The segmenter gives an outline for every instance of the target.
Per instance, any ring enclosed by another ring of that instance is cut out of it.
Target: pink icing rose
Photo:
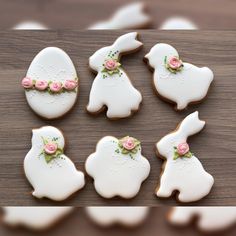
[[[38,90],[42,91],[46,89],[48,86],[48,82],[44,80],[37,80],[35,84],[35,88]]]
[[[185,141],[184,143],[180,143],[177,147],[177,151],[180,156],[182,156],[189,152],[189,146]]]
[[[23,77],[22,83],[21,83],[24,88],[32,88],[33,86],[33,82],[31,78],[27,77],[25,77],[24,79]]]
[[[170,58],[170,59],[168,63],[169,67],[176,70],[176,69],[180,68],[183,64],[183,62],[179,59],[177,57],[174,57]]]
[[[53,92],[60,92],[62,88],[62,83],[60,82],[52,82],[49,87],[51,88],[49,89]]]
[[[135,147],[135,140],[133,138],[129,137],[130,138],[125,139],[122,144],[125,149],[130,150],[134,149]]]
[[[64,88],[67,90],[74,90],[77,86],[77,81],[73,80],[66,80],[64,84]]]
[[[104,65],[107,70],[111,70],[111,71],[116,69],[118,65],[117,61],[113,59],[110,59],[105,61],[105,65]]]
[[[54,154],[57,150],[58,147],[57,144],[53,143],[49,143],[44,146],[45,153],[50,154],[48,155]]]

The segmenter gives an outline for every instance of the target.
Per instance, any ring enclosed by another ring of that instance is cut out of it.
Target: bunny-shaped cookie
[[[134,88],[129,78],[125,72],[122,68],[119,60],[122,54],[130,52],[135,50],[142,46],[142,43],[136,39],[138,33],[134,32],[120,36],[111,46],[104,47],[95,52],[89,59],[89,64],[92,70],[98,72],[98,73],[93,83],[90,93],[89,102],[87,106],[88,112],[93,113],[99,113],[106,105],[107,109],[107,117],[111,119],[125,118],[131,115],[133,111],[137,111],[142,100],[142,96],[138,90]]]
[[[38,129],[33,129],[32,147],[25,157],[24,164],[24,169],[26,176],[28,180],[34,188],[33,195],[38,198],[46,197],[56,201],[61,201],[66,199],[72,194],[82,188],[85,184],[84,175],[81,171],[78,171],[72,161],[66,156],[63,153],[65,142],[63,135],[57,128],[50,126],[45,126]]]
[[[205,171],[202,165],[196,156],[191,152],[187,143],[187,138],[201,131],[205,125],[204,121],[199,120],[198,112],[194,112],[186,117],[181,123],[177,130],[163,137],[156,145],[157,151],[160,156],[165,158],[166,162],[164,166],[164,170],[160,180],[160,185],[155,194],[159,197],[170,197],[175,190],[179,190],[178,200],[182,202],[191,202],[199,200],[207,195],[210,191],[214,182],[213,178],[210,174]]]
[[[144,11],[145,5],[141,2],[133,2],[135,3],[130,3],[127,5],[123,6],[116,11],[111,18],[105,21],[99,22],[98,22],[88,28],[94,30],[109,29],[135,29],[147,26],[150,22],[150,18]]]
[[[171,224],[178,226],[182,226],[189,225],[193,219],[193,218],[197,217],[197,226],[201,231],[208,232],[216,232],[224,230],[230,227],[236,223],[236,207],[173,207],[173,208],[170,213],[168,219]]]
[[[212,81],[214,76],[212,71],[206,67],[200,68],[188,63],[183,63],[180,59],[177,50],[170,45],[161,43],[155,45],[145,57],[148,61],[149,65],[155,70],[154,73],[153,83],[157,92],[163,99],[177,104],[176,110],[182,110],[186,108],[190,103],[195,103],[199,102],[205,98],[207,94],[210,85]]]

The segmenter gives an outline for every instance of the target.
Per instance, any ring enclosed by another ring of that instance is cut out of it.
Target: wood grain
[[[139,236],[148,235],[155,235],[178,236],[195,236],[204,235],[206,234],[201,234],[199,230],[197,230],[196,222],[184,227],[177,227],[173,226],[167,222],[167,216],[170,210],[169,208],[165,207],[152,207],[144,222],[134,228],[124,227],[120,225],[117,225],[106,228],[99,227],[92,221],[91,221],[84,208],[79,208],[75,209],[73,213],[65,218],[60,222],[59,222],[53,227],[49,231],[43,232],[43,236],[62,236],[66,235],[77,236],[78,234],[84,236],[84,235],[97,236],[121,236],[119,235],[126,236],[135,235]],[[35,232],[31,232],[31,231],[24,228],[16,229],[11,228],[4,225],[0,223],[0,234],[6,236],[36,236]],[[218,234],[215,233],[211,235],[230,236],[235,235],[236,229],[235,225],[227,229],[226,231],[222,231]]]
[[[125,5],[130,2],[135,2],[135,0],[121,0],[117,1],[99,0],[11,0],[0,0],[0,28],[10,28],[23,21],[33,20],[38,21],[53,29],[69,28],[72,29],[84,29],[97,22],[105,20],[112,16],[115,11],[120,7]],[[147,4],[147,9],[152,19],[152,23],[149,28],[157,29],[167,18],[175,16],[182,16],[190,19],[199,26],[200,29],[236,29],[236,16],[235,12],[236,6],[236,1],[230,0],[201,0],[195,1],[191,0],[141,0]]]
[[[1,96],[0,105],[0,205],[72,205],[76,206],[97,205],[145,205],[149,206],[170,205],[176,205],[175,199],[161,200],[155,196],[154,191],[157,185],[161,169],[162,161],[155,156],[154,145],[163,136],[172,131],[185,116],[197,109],[200,113],[200,117],[207,122],[206,128],[201,133],[190,140],[192,150],[199,158],[207,171],[215,177],[215,184],[210,194],[204,199],[195,204],[200,205],[236,205],[236,188],[235,184],[236,176],[236,108],[236,80],[235,76],[236,54],[236,31],[200,31],[196,32],[176,31],[171,32],[151,31],[139,31],[141,40],[145,46],[137,53],[122,57],[122,65],[129,75],[134,85],[143,94],[143,103],[139,112],[131,118],[117,121],[110,121],[106,118],[104,113],[96,117],[89,115],[85,111],[92,82],[96,76],[88,70],[88,58],[98,49],[110,44],[119,36],[128,31],[60,31],[26,32],[0,31],[0,78],[1,82],[0,91]],[[84,171],[84,163],[86,159],[95,149],[95,145],[100,138],[106,135],[120,137],[131,135],[142,141],[143,154],[147,157],[151,165],[151,172],[149,177],[144,183],[137,197],[131,200],[123,200],[119,198],[108,200],[103,199],[96,193],[91,179],[86,176],[86,187],[65,202],[55,203],[46,199],[42,200],[35,199],[31,195],[32,188],[25,179],[23,171],[23,160],[31,145],[31,130],[45,125],[53,125],[63,130],[67,143],[66,153],[75,163],[78,168]],[[45,121],[34,114],[27,105],[23,90],[20,84],[21,80],[25,75],[31,61],[38,52],[48,46],[56,46],[65,50],[71,57],[76,67],[80,80],[80,91],[79,98],[73,110],[63,119],[52,121]],[[155,94],[152,87],[152,75],[147,66],[143,61],[143,57],[156,42],[166,42],[177,48],[183,60],[201,66],[208,66],[214,71],[215,79],[207,98],[202,104],[192,106],[188,110],[179,113],[175,112],[172,106],[159,99]]]

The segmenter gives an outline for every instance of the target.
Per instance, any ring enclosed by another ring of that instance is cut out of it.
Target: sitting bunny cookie
[[[136,39],[138,33],[134,32],[123,35],[116,40],[111,46],[105,47],[97,51],[91,56],[89,60],[89,64],[92,70],[97,71],[98,73],[93,83],[90,93],[89,102],[87,106],[87,111],[90,113],[99,113],[106,105],[107,109],[107,118],[113,119],[124,118],[130,116],[132,112],[137,111],[142,100],[142,96],[138,90],[134,88],[129,78],[126,73],[121,66],[119,60],[122,54],[123,53],[127,53],[135,50],[141,47],[143,44]]]
[[[27,101],[32,110],[38,114],[38,115],[47,119],[53,119],[58,118],[64,115],[72,108],[75,103],[77,98],[78,88],[78,80],[76,71],[72,61],[68,55],[62,50],[58,48],[54,47],[48,47],[39,52],[32,62],[28,70],[26,77],[22,81],[22,85],[25,90],[25,93]]]
[[[213,185],[214,181],[213,177],[205,171],[202,165],[196,156],[191,152],[188,144],[187,143],[187,138],[201,131],[205,125],[204,121],[199,120],[198,112],[194,112],[186,117],[180,124],[177,129],[177,130],[163,137],[156,145],[157,151],[160,156],[166,159],[163,172],[160,181],[160,185],[156,192],[156,196],[166,198],[170,197],[175,190],[179,190],[178,200],[182,202],[190,202],[197,201],[208,195]]]
[[[236,207],[173,207],[173,208],[170,213],[168,219],[171,224],[178,226],[184,226],[189,224],[196,216],[197,218],[197,225],[200,230],[206,232],[216,232],[224,230],[230,227],[236,223]]]
[[[132,29],[143,28],[149,24],[151,20],[149,16],[144,12],[145,5],[141,2],[133,2],[135,3],[130,3],[118,9],[112,17],[106,21],[99,22],[89,27],[89,29],[93,30],[114,29]]]
[[[140,142],[136,139],[128,136],[123,138],[119,140],[116,137],[106,136],[99,141],[96,148],[96,152],[90,155],[86,161],[85,165],[86,171],[94,180],[94,185],[96,190],[98,194],[105,198],[111,198],[117,196],[125,198],[131,198],[135,196],[139,191],[142,183],[148,176],[150,171],[150,165],[147,159],[141,155],[141,147]]]
[[[119,224],[124,225],[128,227],[132,226],[136,226],[144,221],[148,215],[149,209],[148,207],[86,207],[86,211],[90,218],[96,223],[101,226],[108,227],[106,226],[111,226],[115,224]]]
[[[163,99],[177,104],[176,110],[182,110],[186,108],[190,103],[195,103],[199,102],[205,98],[207,94],[210,85],[213,80],[214,75],[212,71],[208,67],[199,68],[191,64],[187,63],[183,63],[179,56],[178,51],[170,45],[161,43],[155,45],[151,50],[145,57],[148,61],[149,65],[154,69],[154,76],[153,80],[155,88],[157,92]]]
[[[53,200],[57,201],[61,201],[66,199],[72,194],[81,189],[85,185],[84,174],[80,171],[78,171],[73,163],[64,153],[64,149],[65,141],[63,135],[57,128],[50,126],[46,126],[39,129],[34,129],[33,132],[32,143],[32,147],[25,157],[24,164],[24,170],[27,178],[30,183],[34,188],[33,195],[38,198],[46,197]]]
[[[35,230],[43,230],[47,229],[53,225],[67,215],[73,210],[73,207],[4,207],[3,209],[4,211],[3,222],[8,225],[13,227],[22,226]]]

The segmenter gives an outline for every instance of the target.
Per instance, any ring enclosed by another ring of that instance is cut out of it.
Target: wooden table
[[[158,199],[154,194],[158,181],[163,161],[157,158],[154,151],[154,145],[163,136],[172,131],[183,118],[190,113],[199,110],[201,118],[207,122],[206,128],[190,140],[192,150],[199,158],[206,170],[214,176],[215,184],[210,194],[204,199],[195,204],[200,205],[236,205],[236,200],[236,110],[236,80],[235,76],[236,54],[236,32],[226,31],[196,31],[188,32],[176,31],[170,32],[148,31],[139,31],[141,40],[145,46],[138,52],[122,58],[123,67],[129,74],[135,86],[143,95],[143,103],[139,112],[129,119],[114,121],[107,120],[104,113],[95,118],[85,112],[92,81],[96,76],[88,70],[88,58],[98,49],[110,44],[119,36],[125,33],[125,31],[62,31],[26,32],[0,31],[0,77],[1,81],[0,92],[1,96],[0,107],[0,205],[72,205],[76,206],[97,205],[172,205],[176,204],[175,198],[164,200]],[[125,200],[118,198],[107,200],[102,198],[95,192],[92,179],[86,176],[86,187],[65,202],[55,203],[49,200],[38,200],[31,196],[32,189],[25,178],[23,171],[23,160],[31,145],[31,130],[45,125],[53,125],[63,130],[68,144],[65,152],[74,162],[78,169],[84,170],[84,163],[86,159],[95,149],[95,145],[100,138],[106,135],[122,137],[128,134],[137,138],[142,141],[143,154],[147,157],[151,165],[151,172],[149,177],[144,183],[138,195],[133,200]],[[31,61],[40,50],[48,46],[56,46],[65,50],[71,57],[77,69],[80,80],[80,93],[78,101],[73,110],[62,119],[51,121],[45,121],[34,114],[27,105],[23,89],[20,84],[21,80],[25,75]],[[152,75],[142,58],[156,42],[169,43],[176,47],[184,61],[191,62],[199,66],[208,66],[214,71],[215,79],[207,99],[202,104],[193,106],[183,112],[177,113],[172,106],[159,99],[154,93],[152,86]]]
[[[117,1],[99,0],[10,0],[0,0],[0,26],[6,28],[10,28],[23,21],[33,20],[38,21],[46,25],[52,29],[70,28],[71,29],[84,29],[95,23],[95,22],[108,19],[118,8],[125,5],[130,2],[135,2],[135,0],[121,0]],[[146,3],[148,11],[152,19],[152,23],[149,28],[157,29],[163,21],[172,16],[182,16],[190,19],[199,26],[200,29],[236,29],[236,16],[235,12],[236,6],[236,1],[230,0],[200,0],[196,1],[182,0],[140,0]]]
[[[194,222],[188,226],[182,227],[176,227],[168,223],[166,218],[170,209],[166,207],[156,207],[151,209],[144,222],[137,226],[133,228],[129,228],[118,225],[106,228],[99,227],[92,221],[90,219],[83,208],[78,208],[74,210],[71,215],[68,216],[58,223],[52,228],[48,231],[42,233],[45,236],[62,236],[66,235],[77,236],[78,234],[82,236],[90,235],[93,236],[121,236],[119,235],[126,236],[135,235],[139,236],[148,235],[156,235],[179,236],[197,236],[202,235],[196,226],[195,222]],[[18,229],[13,229],[0,224],[0,234],[6,236],[33,236],[36,234],[24,228]],[[226,232],[222,232],[216,235],[225,236],[231,236],[235,235],[236,227],[232,225]]]

